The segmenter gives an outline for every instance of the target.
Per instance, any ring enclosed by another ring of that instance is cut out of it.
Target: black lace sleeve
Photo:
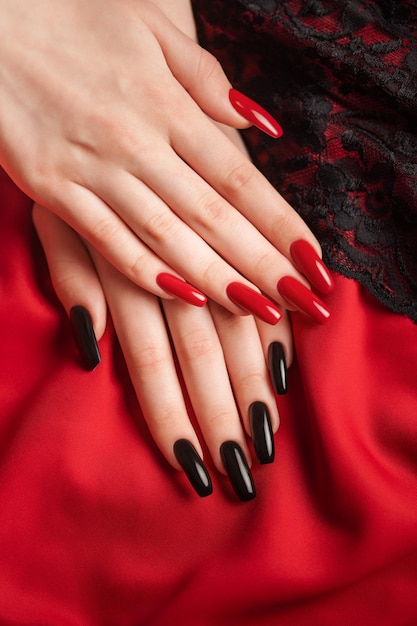
[[[373,295],[390,308],[417,320],[417,3],[398,0],[257,0],[193,0],[201,43],[218,57],[234,85],[256,100],[273,114],[284,128],[284,138],[275,141],[252,129],[243,133],[255,163],[302,216],[321,242],[326,262],[335,270],[362,283]]]

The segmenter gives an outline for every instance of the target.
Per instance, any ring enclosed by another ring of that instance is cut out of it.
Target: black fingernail
[[[76,305],[70,311],[70,320],[75,341],[86,369],[92,370],[100,363],[101,359],[96,337],[94,331],[91,316],[86,308]]]
[[[274,440],[269,411],[267,406],[262,402],[256,401],[249,406],[249,414],[250,426],[255,453],[260,464],[266,464],[274,462]]]
[[[206,497],[212,493],[212,483],[205,465],[192,443],[184,439],[182,439],[175,442],[173,448],[175,456],[196,492],[201,497]]]
[[[254,498],[256,494],[252,476],[250,471],[244,454],[240,446],[235,441],[227,441],[222,444],[220,450],[222,461],[231,483],[236,493],[241,501],[248,501]]]
[[[268,352],[268,363],[271,380],[276,394],[282,395],[287,393],[287,369],[284,349],[280,342],[273,342],[269,345]]]

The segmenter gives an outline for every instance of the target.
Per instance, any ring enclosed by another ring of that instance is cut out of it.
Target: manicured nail
[[[289,303],[293,305],[308,315],[318,323],[324,323],[330,318],[330,312],[322,301],[311,291],[296,279],[292,277],[286,276],[279,280],[277,288],[281,296],[286,299]]]
[[[258,317],[265,322],[275,326],[282,317],[281,311],[267,298],[253,289],[241,283],[235,282],[231,282],[227,287],[226,291],[228,296],[233,303],[250,313]]]
[[[290,245],[290,253],[297,267],[306,277],[317,290],[324,294],[330,293],[335,287],[334,281],[328,269],[311,244],[305,240],[297,240]]]
[[[256,401],[249,406],[249,413],[250,427],[254,449],[258,460],[260,464],[266,464],[274,462],[274,440],[269,411],[267,406],[262,402]]]
[[[229,93],[229,98],[232,105],[237,112],[248,121],[255,125],[259,129],[274,138],[280,138],[283,134],[283,129],[279,124],[267,111],[254,101],[245,95],[235,89],[231,89]]]
[[[184,439],[176,441],[173,448],[175,456],[185,473],[196,493],[201,497],[206,497],[212,493],[212,483],[205,465],[192,443]]]
[[[275,393],[279,395],[283,395],[287,393],[287,369],[284,349],[280,342],[273,342],[269,345],[268,352],[268,365],[271,379]]]
[[[248,501],[255,498],[256,494],[254,485],[250,471],[244,454],[240,446],[235,441],[227,441],[222,444],[220,450],[222,461],[231,483],[237,495],[241,501]]]
[[[157,275],[156,280],[158,286],[168,293],[180,298],[188,303],[199,307],[203,307],[207,301],[207,297],[190,284],[183,280],[175,276],[168,273],[161,273]]]
[[[73,333],[74,339],[86,369],[93,370],[100,363],[101,359],[91,317],[87,309],[78,305],[71,308],[70,313],[70,321]]]

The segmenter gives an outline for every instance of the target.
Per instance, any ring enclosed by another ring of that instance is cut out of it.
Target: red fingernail
[[[254,125],[259,129],[274,138],[280,138],[283,134],[283,129],[275,119],[264,109],[254,101],[235,89],[231,89],[229,93],[229,98],[232,105],[239,114]]]
[[[156,278],[157,284],[165,291],[170,294],[180,298],[188,303],[199,307],[203,307],[207,301],[207,297],[187,282],[175,276],[168,273],[160,273]]]
[[[243,284],[236,282],[232,282],[227,287],[226,291],[228,296],[233,303],[252,314],[258,317],[265,322],[275,326],[282,317],[281,311],[267,298],[253,289]]]
[[[335,285],[332,277],[328,269],[311,244],[305,240],[297,240],[290,245],[290,252],[297,267],[306,277],[317,290],[324,294],[327,294],[334,290]]]
[[[279,280],[277,288],[281,296],[287,300],[291,304],[295,306],[319,323],[324,323],[330,318],[330,312],[322,301],[311,291],[296,279],[292,277],[286,276]]]

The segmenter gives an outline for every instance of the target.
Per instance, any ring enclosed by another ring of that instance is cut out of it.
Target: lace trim
[[[227,6],[218,0],[195,0],[194,4],[201,42],[220,59],[234,85],[258,101],[275,115],[285,130],[284,138],[276,142],[253,130],[245,132],[245,139],[255,163],[302,216],[321,241],[326,262],[334,269],[359,281],[383,304],[417,321],[417,8],[414,2],[343,0],[258,0],[228,0]]]

